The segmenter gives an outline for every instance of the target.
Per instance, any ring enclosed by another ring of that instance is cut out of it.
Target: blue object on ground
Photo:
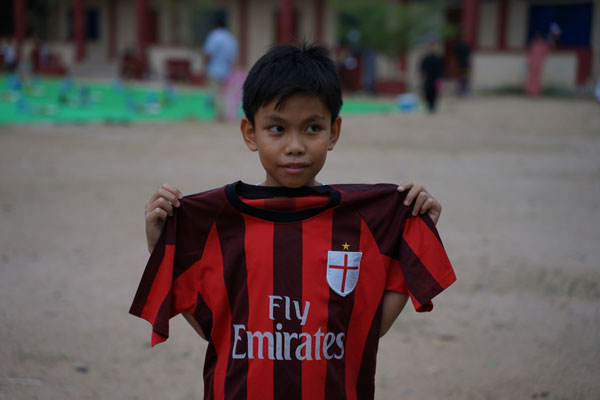
[[[398,95],[396,99],[397,108],[404,113],[412,113],[418,111],[418,99],[416,95],[411,93],[406,94]]]

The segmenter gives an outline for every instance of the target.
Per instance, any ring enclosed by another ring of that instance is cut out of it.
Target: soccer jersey
[[[182,312],[189,312],[199,324],[209,341],[205,358],[204,383],[206,399],[373,399],[376,355],[380,332],[383,294],[386,290],[409,294],[417,311],[431,311],[431,299],[455,281],[455,276],[433,223],[427,216],[411,217],[411,209],[403,204],[405,194],[397,192],[397,185],[337,185],[295,189],[253,186],[238,182],[219,189],[183,198],[173,217],[169,218],[148,262],[130,312],[152,323],[152,346],[166,340],[169,334],[169,319]]]

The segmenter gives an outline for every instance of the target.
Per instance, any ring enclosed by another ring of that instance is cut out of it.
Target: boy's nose
[[[290,154],[297,155],[305,153],[305,147],[300,134],[294,132],[288,136],[288,140],[286,144],[286,154]]]

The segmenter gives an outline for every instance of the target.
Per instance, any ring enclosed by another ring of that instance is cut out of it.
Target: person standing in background
[[[468,95],[469,91],[469,85],[471,62],[471,53],[469,45],[464,40],[460,40],[455,49],[455,55],[457,63],[458,69],[458,95],[463,97]]]
[[[597,101],[600,102],[600,73],[597,77],[594,93],[594,96]]]
[[[9,38],[2,44],[2,52],[4,67],[7,72],[11,73],[16,72],[18,65],[18,59],[15,45],[13,39]]]
[[[528,69],[526,85],[526,92],[528,96],[533,97],[539,96],[541,89],[541,79],[543,64],[549,49],[549,45],[543,37],[541,33],[537,32],[529,47],[528,58]]]
[[[434,41],[428,45],[428,49],[420,64],[420,69],[423,86],[423,92],[429,113],[434,113],[436,110],[439,93],[442,83],[442,78],[444,75],[444,63],[441,54],[441,48],[438,42]]]
[[[550,25],[549,32],[549,36],[548,40],[550,46],[555,48],[559,46],[560,44],[560,39],[562,34],[562,30],[559,24],[553,21]]]
[[[225,121],[225,110],[224,87],[228,79],[232,72],[233,66],[238,56],[238,46],[237,41],[233,35],[225,28],[225,20],[223,16],[218,16],[215,20],[214,27],[207,36],[203,48],[205,59],[206,73],[213,102],[216,112],[218,121]]]

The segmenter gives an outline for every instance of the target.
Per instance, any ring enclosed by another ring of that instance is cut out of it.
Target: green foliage
[[[441,0],[401,3],[397,1],[383,0],[357,0],[353,1],[336,0],[332,1],[340,13],[340,21],[338,33],[341,42],[350,44],[359,48],[371,48],[391,56],[397,56],[407,52],[416,45],[434,39],[440,40],[453,34],[453,29],[445,24],[444,17],[445,0]]]

